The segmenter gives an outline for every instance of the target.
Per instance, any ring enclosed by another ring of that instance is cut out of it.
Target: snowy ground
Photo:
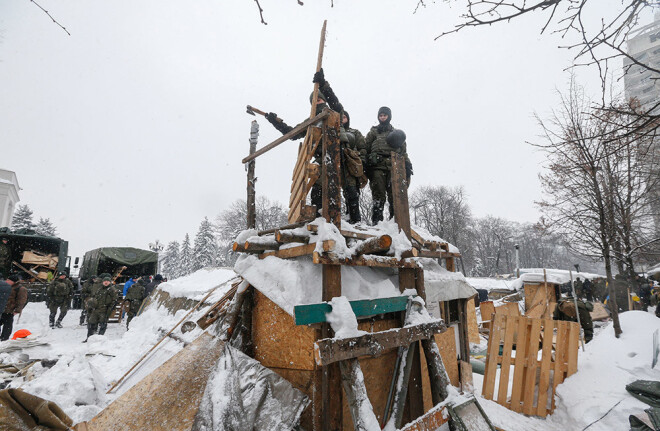
[[[126,330],[125,322],[109,324],[105,336],[91,336],[88,343],[81,343],[86,338],[87,328],[79,325],[80,310],[71,310],[62,322],[63,328],[50,329],[48,325],[48,310],[44,303],[28,303],[22,314],[20,322],[14,324],[14,330],[28,329],[37,340],[47,342],[49,346],[40,346],[22,350],[32,359],[58,359],[57,363],[51,368],[44,368],[39,362],[32,367],[29,381],[15,380],[10,387],[19,387],[28,392],[56,402],[76,422],[89,420],[104,407],[184,347],[183,343],[169,338],[162,342],[157,350],[112,394],[105,395],[111,384],[118,379],[171,328],[187,313],[184,309],[172,316],[166,309],[153,304],[131,322],[130,331]],[[161,285],[163,290],[169,291],[172,296],[186,296],[199,299],[212,288],[234,277],[235,273],[227,268],[208,271],[202,270],[190,276]],[[17,363],[21,351],[8,353],[0,353],[0,363]],[[178,328],[174,333],[185,341],[193,341],[202,331],[198,328],[183,335]],[[207,301],[218,300],[231,286],[227,283],[216,290]],[[205,311],[201,309],[186,319],[194,321]],[[0,352],[3,347],[19,342],[10,340],[0,343]]]
[[[33,359],[58,359],[53,368],[44,368],[40,363],[33,366],[27,378],[14,380],[11,385],[56,402],[77,422],[90,419],[113,400],[182,348],[184,343],[170,339],[165,340],[154,354],[113,394],[105,395],[106,390],[122,375],[185,314],[183,310],[172,316],[165,308],[152,305],[140,316],[133,320],[130,331],[126,331],[124,324],[110,324],[106,336],[94,336],[85,345],[86,328],[78,325],[79,311],[70,311],[63,322],[64,329],[49,329],[48,324],[48,312],[44,303],[30,303],[13,329],[29,329],[37,339],[50,344],[9,353],[0,353],[0,363],[17,363],[22,353]],[[660,328],[660,320],[651,312],[634,311],[621,314],[621,325],[624,332],[619,340],[614,337],[611,324],[605,325],[579,355],[578,372],[558,387],[555,413],[545,419],[520,415],[481,397],[479,401],[495,425],[507,431],[528,431],[582,430],[591,423],[607,413],[603,419],[591,426],[589,430],[628,430],[628,415],[644,410],[649,407],[627,394],[625,385],[637,379],[660,380],[660,370],[651,368],[652,344],[653,331]],[[234,277],[233,270],[220,269],[212,271],[201,271],[161,286],[173,296],[184,296],[199,299],[212,288]],[[185,334],[177,330],[174,334],[190,342],[202,332],[199,328]],[[216,300],[230,288],[230,283],[224,283],[208,301]],[[483,376],[474,373],[475,393],[480,396]],[[187,320],[195,321],[204,310],[199,310]],[[0,343],[0,351],[16,341]]]

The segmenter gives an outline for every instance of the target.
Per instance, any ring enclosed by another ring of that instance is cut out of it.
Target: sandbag
[[[57,404],[27,393],[19,389],[5,389],[0,391],[0,428],[4,431],[43,430],[69,430],[74,423]]]
[[[660,431],[660,409],[656,408],[650,408],[639,414],[629,416],[629,423],[632,431]]]

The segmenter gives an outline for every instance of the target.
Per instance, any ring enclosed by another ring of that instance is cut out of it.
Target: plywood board
[[[456,344],[455,340],[454,327],[448,327],[447,331],[435,335],[435,339],[441,356],[449,378],[452,385],[458,387],[459,381],[459,374]],[[422,384],[424,411],[426,412],[433,407],[430,386],[430,382],[427,369],[427,366],[424,354],[421,354]]]
[[[313,352],[313,342],[320,337],[320,330],[305,326],[296,326],[292,317],[264,295],[255,289],[254,300],[254,307],[252,317],[252,334],[255,358],[265,366],[271,368],[288,368],[302,370],[312,370],[316,369]]]
[[[479,344],[480,342],[478,323],[477,324],[476,308],[473,299],[469,299],[467,303],[468,338],[470,343],[474,343]]]

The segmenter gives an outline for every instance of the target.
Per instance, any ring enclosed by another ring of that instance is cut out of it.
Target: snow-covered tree
[[[51,222],[49,218],[45,218],[40,217],[39,220],[34,229],[38,234],[48,236],[57,236],[57,230],[53,223]]]
[[[164,253],[162,261],[163,267],[163,272],[170,278],[176,278],[180,276],[180,246],[178,241],[170,241]]]
[[[187,233],[181,247],[180,255],[179,272],[179,276],[184,276],[190,274],[193,270],[193,259],[192,250],[190,244],[190,237]]]
[[[212,225],[206,216],[201,223],[197,234],[195,238],[193,250],[193,272],[205,267],[214,266],[216,261],[217,247]]]
[[[14,230],[25,228],[30,229],[35,229],[36,226],[33,220],[33,212],[27,204],[25,205],[19,205],[14,213],[12,222],[11,229]]]

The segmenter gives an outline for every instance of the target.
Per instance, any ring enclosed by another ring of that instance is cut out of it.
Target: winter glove
[[[322,68],[317,72],[315,73],[313,79],[313,83],[318,83],[320,88],[324,86],[326,82],[324,76],[323,68]]]
[[[265,118],[272,124],[274,125],[278,122],[277,119],[277,114],[276,114],[272,112],[265,114]]]

